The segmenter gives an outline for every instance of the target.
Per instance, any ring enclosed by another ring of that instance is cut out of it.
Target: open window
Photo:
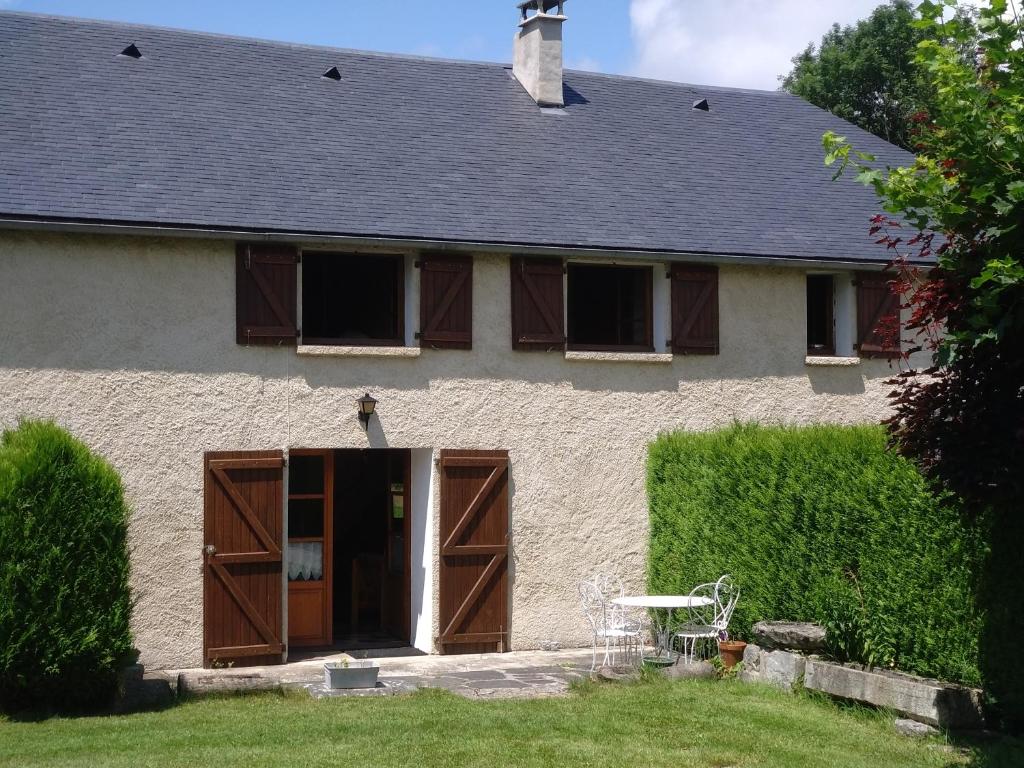
[[[653,351],[652,326],[652,285],[653,271],[650,266],[625,266],[613,265],[569,264],[567,271],[567,293],[568,349],[573,350],[596,351],[627,351],[646,352]]]
[[[302,257],[301,320],[302,342],[309,345],[368,346],[401,346],[405,345],[404,293],[405,275],[404,258],[399,255],[364,255],[305,251]]]
[[[835,334],[835,276],[828,274],[809,274],[806,281],[807,341],[807,355],[817,356],[834,355],[836,351]]]

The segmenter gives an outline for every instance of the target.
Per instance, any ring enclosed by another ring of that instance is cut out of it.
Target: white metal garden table
[[[671,614],[673,610],[711,605],[713,602],[712,598],[687,595],[635,595],[616,598],[611,601],[615,605],[623,607],[644,608],[651,610],[654,633],[658,644],[657,649],[657,659],[671,660],[672,656],[671,643]],[[665,621],[658,621],[663,616]]]

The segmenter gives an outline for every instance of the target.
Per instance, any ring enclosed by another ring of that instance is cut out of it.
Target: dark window
[[[402,256],[372,256],[336,253],[305,253],[302,258],[302,342],[310,344],[367,345],[404,345],[404,261]]]
[[[833,309],[834,305],[834,277],[830,275],[807,275],[807,350],[810,355],[830,355],[835,353]]]
[[[568,268],[567,294],[568,318],[568,345],[571,350],[607,350],[652,351],[652,311],[651,307],[652,271],[651,267],[631,267],[570,264]]]

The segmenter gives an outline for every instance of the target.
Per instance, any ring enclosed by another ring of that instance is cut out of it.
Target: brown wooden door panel
[[[326,592],[319,583],[311,586],[301,582],[291,582],[289,586],[288,603],[289,607],[288,616],[289,629],[288,640],[291,647],[314,646],[329,644],[327,638],[331,635],[328,624],[331,613],[330,607],[327,603]]]
[[[560,259],[547,259],[512,257],[510,263],[512,344],[515,350],[550,350],[564,347],[565,341],[564,303],[564,265]]]
[[[899,332],[900,296],[894,293],[890,284],[892,278],[885,274],[859,274],[856,281],[857,295],[857,346],[860,357],[896,358],[900,356],[901,348]]]
[[[508,597],[508,454],[504,451],[446,451],[440,452],[441,496],[440,641],[442,653],[476,653],[508,649]]]
[[[420,338],[422,346],[456,349],[472,349],[472,257],[441,254],[425,254],[421,259]]]
[[[205,457],[204,505],[204,657],[206,665],[233,662],[237,665],[279,663],[283,651],[282,626],[283,455],[280,451],[207,453]]]
[[[236,343],[243,345],[295,345],[297,341],[297,276],[298,250],[294,246],[276,243],[238,243],[236,247]]]
[[[673,264],[670,270],[671,283],[672,351],[676,354],[719,354],[719,344],[718,267],[702,265]]]

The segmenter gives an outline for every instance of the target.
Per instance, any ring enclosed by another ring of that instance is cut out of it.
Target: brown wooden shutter
[[[521,350],[546,350],[565,347],[564,301],[564,269],[561,259],[527,259],[514,256],[511,260],[511,311],[513,348]]]
[[[891,358],[899,357],[901,352],[899,328],[900,297],[893,292],[889,284],[891,277],[881,274],[860,274],[856,279],[857,297],[857,346],[860,357]]]
[[[420,331],[419,336],[422,346],[455,349],[472,349],[472,258],[468,256],[435,255],[427,254],[420,259],[421,275],[420,306]]]
[[[719,353],[718,268],[714,266],[674,264],[670,268],[671,288],[671,308],[672,328],[671,349],[674,354],[701,354],[714,355]]]
[[[297,275],[298,251],[296,247],[284,244],[266,243],[249,244],[239,243],[236,248],[236,340],[239,345],[295,345],[297,336]]]
[[[258,665],[279,663],[284,649],[282,626],[283,454],[279,451],[210,453],[205,454],[204,507],[204,659],[207,665],[232,662],[237,665]]]
[[[441,547],[439,616],[441,632],[439,642],[443,653],[472,653],[508,650],[508,493],[508,455],[506,451],[460,451],[442,450],[440,460],[440,533]]]

